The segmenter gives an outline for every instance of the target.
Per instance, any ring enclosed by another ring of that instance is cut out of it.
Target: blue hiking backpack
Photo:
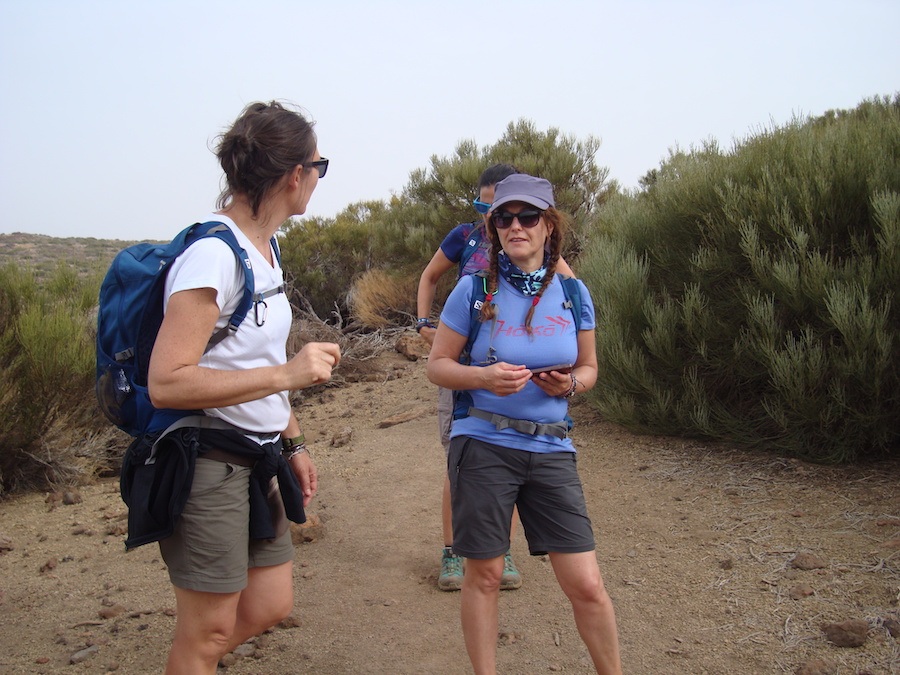
[[[223,223],[211,221],[195,224],[183,230],[168,244],[139,243],[123,249],[115,257],[100,288],[96,348],[96,393],[100,409],[113,424],[134,437],[160,432],[182,417],[203,413],[196,411],[153,408],[147,389],[147,376],[151,352],[163,318],[163,300],[165,280],[172,263],[185,249],[202,238],[215,237],[229,244],[244,275],[245,282],[241,300],[227,325],[214,333],[206,347],[207,351],[237,330],[252,306],[284,290],[284,285],[263,293],[256,293],[250,259],[229,227]],[[271,242],[280,265],[280,253],[274,237]]]
[[[470,308],[470,320],[467,341],[460,354],[459,362],[465,365],[471,364],[471,351],[482,324],[480,317],[480,312],[487,295],[487,270],[482,270],[474,274],[470,275],[473,286],[472,302]],[[582,309],[582,301],[581,292],[576,278],[561,274],[555,276],[560,280],[565,298],[563,308],[568,309],[572,312],[576,331],[580,330]],[[467,391],[454,391],[454,402],[453,419],[459,419],[468,415],[468,410],[472,403],[471,394]]]

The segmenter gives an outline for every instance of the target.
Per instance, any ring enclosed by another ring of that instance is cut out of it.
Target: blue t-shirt
[[[458,270],[458,278],[488,268],[489,264],[490,242],[488,238],[484,236],[484,228],[477,222],[459,224],[449,232],[440,245],[440,249],[451,262],[459,264],[462,258],[463,252],[470,246],[477,247],[464,265],[462,269]]]
[[[471,350],[471,366],[485,366],[489,348],[493,347],[497,360],[533,368],[561,363],[574,363],[577,359],[577,333],[571,309],[563,307],[565,297],[559,277],[554,276],[535,309],[532,321],[533,336],[529,337],[523,322],[532,303],[532,296],[526,296],[501,278],[494,301],[498,311],[496,321],[482,323]],[[528,382],[523,390],[514,395],[501,397],[483,389],[469,390],[475,408],[517,419],[526,419],[541,423],[559,422],[567,416],[569,402],[563,398],[547,396],[534,382]],[[464,435],[498,445],[535,452],[576,451],[570,439],[561,439],[547,435],[532,436],[510,429],[498,430],[488,421],[469,416],[452,422],[451,438]],[[452,330],[467,337],[469,333],[473,290],[472,280],[468,277],[456,285],[445,304],[440,320]],[[579,279],[578,284],[582,297],[581,330],[593,330],[595,326],[595,313],[590,295],[585,285]]]

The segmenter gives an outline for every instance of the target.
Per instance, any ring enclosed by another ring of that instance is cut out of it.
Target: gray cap
[[[492,212],[503,204],[516,201],[523,202],[543,210],[550,207],[555,207],[552,186],[548,180],[524,174],[513,174],[495,184],[495,192],[491,207]]]

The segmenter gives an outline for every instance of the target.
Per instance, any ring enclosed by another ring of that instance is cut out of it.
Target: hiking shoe
[[[522,578],[511,556],[510,550],[504,555],[504,567],[500,585],[500,590],[513,590],[522,587]]]
[[[461,589],[463,578],[463,559],[453,553],[450,547],[444,547],[442,551],[441,571],[438,580],[438,588],[443,591],[456,591]]]

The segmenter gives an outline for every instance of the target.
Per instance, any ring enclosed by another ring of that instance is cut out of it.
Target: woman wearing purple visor
[[[509,546],[511,513],[517,506],[531,555],[548,555],[560,585],[572,605],[576,624],[598,673],[621,673],[615,612],[602,580],[595,553],[595,542],[569,433],[568,399],[593,387],[597,377],[594,307],[585,284],[556,273],[567,218],[557,210],[549,181],[516,173],[497,183],[486,229],[492,243],[489,268],[484,275],[460,280],[445,304],[428,363],[428,376],[433,383],[458,392],[448,461],[453,523],[453,551],[467,560],[461,599],[462,626],[468,654],[476,674],[495,672],[499,590],[505,552]]]
[[[497,163],[484,170],[478,181],[478,197],[472,203],[480,217],[477,221],[459,224],[448,233],[421,275],[417,291],[417,320],[415,329],[430,346],[433,342],[436,328],[430,317],[439,279],[456,267],[457,279],[486,269],[490,261],[490,241],[486,233],[488,213],[497,183],[518,171],[513,165]],[[441,567],[437,581],[438,588],[444,591],[460,590],[463,577],[462,559],[452,552],[452,530],[449,482],[445,477],[442,488],[442,526],[443,546],[441,552]],[[453,392],[442,387],[438,391],[438,422],[441,442],[446,456],[449,452],[453,405]],[[504,571],[501,580],[501,590],[513,590],[522,586],[522,578],[508,550],[504,558]],[[570,276],[575,276],[565,261],[560,257],[556,270]],[[512,529],[513,535],[518,527],[518,518],[514,511]]]

